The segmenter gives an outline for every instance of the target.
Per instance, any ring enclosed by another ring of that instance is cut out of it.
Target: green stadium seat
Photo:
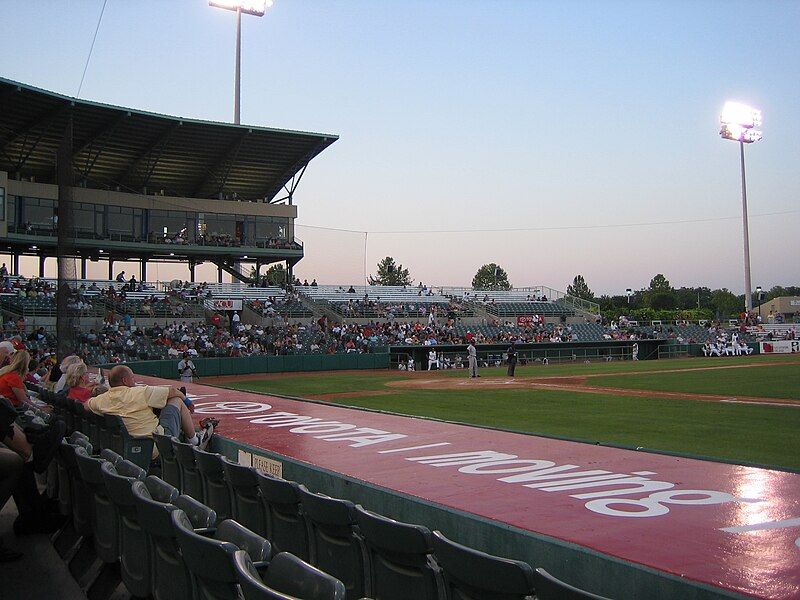
[[[289,552],[304,560],[309,561],[309,532],[304,514],[301,507],[300,485],[294,482],[260,473],[254,470],[265,512],[268,529],[267,537],[272,541],[274,552]]]
[[[365,596],[367,576],[367,559],[366,550],[360,537],[356,534],[354,526],[356,525],[355,505],[350,501],[332,498],[311,492],[300,486],[299,490],[302,501],[302,508],[308,522],[310,531],[310,563],[325,572],[339,579],[346,587],[348,600],[353,600]]]
[[[273,541],[266,511],[259,492],[259,481],[258,472],[254,468],[237,464],[228,460],[224,460],[223,465],[226,480],[231,487],[232,497],[232,506],[233,518],[249,529]]]
[[[534,573],[534,578],[536,590],[536,596],[537,600],[609,600],[608,598],[585,591],[564,582],[551,575],[542,568],[537,568]]]
[[[162,478],[168,483],[177,489],[182,490],[180,474],[180,466],[177,461],[171,437],[162,434],[154,433],[153,436],[154,442],[158,451],[162,469]]]
[[[209,453],[194,447],[194,453],[198,470],[203,480],[204,497],[206,505],[215,510],[218,520],[222,521],[233,517],[231,489],[225,477],[224,458],[219,454]]]
[[[239,550],[234,554],[234,564],[244,600],[346,600],[346,590],[342,582],[312,566],[291,554],[283,552],[276,555],[271,561],[263,580],[246,551]]]
[[[201,502],[205,499],[203,483],[203,479],[198,469],[194,452],[194,447],[190,444],[181,442],[173,438],[172,442],[175,452],[175,456],[181,472],[181,492],[192,497]]]
[[[444,586],[440,569],[433,559],[432,534],[425,526],[402,523],[366,510],[359,506],[355,506],[359,531],[365,542],[368,554],[369,578],[366,592],[373,597],[385,600],[403,600],[411,597],[421,600],[437,600],[443,592]]]
[[[438,531],[433,531],[434,554],[438,563],[442,568],[448,598],[455,600],[526,600],[534,594],[535,587],[532,567],[523,562],[494,556],[451,541]]]
[[[256,567],[267,567],[272,548],[267,540],[252,532],[235,521],[229,519],[220,523],[214,532],[205,535],[195,532],[192,523],[183,511],[176,510],[171,513],[172,526],[185,563],[191,573],[196,598],[220,600],[240,600],[238,577],[234,564],[234,554],[240,550],[245,551]]]

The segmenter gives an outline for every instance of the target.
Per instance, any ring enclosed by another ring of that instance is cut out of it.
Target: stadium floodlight
[[[271,7],[273,3],[272,0],[209,0],[209,5],[215,7],[230,10],[261,17],[265,15],[266,9]]]
[[[263,17],[267,9],[273,5],[273,0],[209,0],[209,6],[235,11],[237,15],[236,40],[236,50],[234,80],[234,124],[240,124],[241,52],[241,17],[242,13],[259,17]]]
[[[633,295],[633,291],[631,288],[627,288],[626,291],[627,300],[628,304],[630,304],[630,300]]]
[[[752,143],[762,139],[762,133],[759,129],[762,125],[762,114],[760,110],[738,102],[728,101],[724,106],[720,118],[721,129],[720,130],[721,138],[739,142],[740,146],[741,179],[742,195],[743,227],[744,262],[745,294],[745,307],[748,313],[752,311],[752,292],[750,270],[749,235],[746,189],[744,144]]]

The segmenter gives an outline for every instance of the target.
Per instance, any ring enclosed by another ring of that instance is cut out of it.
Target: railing
[[[292,240],[277,238],[250,239],[246,238],[232,238],[224,240],[199,239],[167,242],[163,234],[151,232],[148,236],[135,235],[131,233],[110,231],[106,234],[99,234],[94,231],[75,229],[70,237],[74,239],[101,241],[143,243],[179,247],[189,246],[272,249],[281,250],[304,250],[303,242],[296,237]],[[41,237],[57,237],[58,233],[57,226],[46,224],[31,224],[26,226],[8,225],[7,231],[14,234]]]

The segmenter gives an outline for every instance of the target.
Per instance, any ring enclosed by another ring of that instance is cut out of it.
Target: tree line
[[[652,278],[648,287],[617,295],[595,295],[582,275],[577,274],[565,292],[571,296],[598,303],[603,314],[610,318],[616,318],[622,314],[640,320],[670,320],[681,318],[688,320],[711,319],[722,319],[738,315],[746,304],[744,294],[737,295],[726,288],[712,289],[705,287],[686,287],[674,288],[664,274],[659,273]],[[409,269],[397,263],[393,257],[387,256],[378,262],[375,275],[370,275],[368,279],[369,285],[402,286],[412,286],[413,282]],[[472,288],[476,290],[513,290],[507,272],[499,265],[493,262],[479,267],[472,281]],[[753,307],[778,297],[800,295],[800,286],[775,286],[768,290],[762,291],[761,298],[753,292]],[[282,265],[274,265],[267,272],[266,277],[270,284],[279,285],[286,281],[286,274]]]

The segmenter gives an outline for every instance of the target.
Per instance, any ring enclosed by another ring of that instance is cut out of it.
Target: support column
[[[46,256],[45,256],[41,254],[39,256],[39,278],[43,278],[45,273],[45,262]]]
[[[11,256],[11,274],[17,276],[19,275],[19,254],[15,252]]]
[[[221,266],[218,266],[218,283],[222,283],[223,281],[223,271]]]
[[[294,278],[293,271],[293,266],[289,263],[288,259],[286,262],[287,266],[287,285],[293,285]]]
[[[189,262],[190,280],[191,284],[195,282],[196,261],[194,259],[190,259]]]
[[[140,274],[140,281],[143,282],[147,281],[147,262],[145,258],[141,259]]]
[[[113,268],[113,259],[109,258],[108,261],[108,278],[110,281],[114,281]]]
[[[85,280],[86,278],[87,280],[87,259],[85,258],[81,258],[81,279]]]
[[[262,264],[260,259],[257,259],[255,263],[255,285],[258,286],[260,285],[261,276],[261,272],[260,274]]]

